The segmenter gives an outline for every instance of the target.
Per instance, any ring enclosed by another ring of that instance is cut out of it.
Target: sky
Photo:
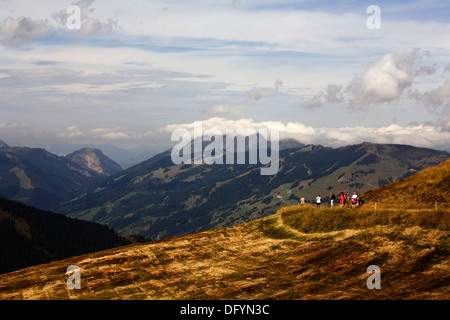
[[[364,142],[405,144],[450,151],[450,1],[411,1],[211,0],[177,1],[173,0],[129,1],[101,0],[59,1],[0,0],[0,138],[10,144],[36,146],[52,139],[75,144],[109,144],[124,148],[132,148],[140,145],[171,146],[170,134],[177,128],[191,128],[194,121],[202,121],[204,128],[266,127],[280,132],[280,137],[291,137],[303,143],[337,147]]]

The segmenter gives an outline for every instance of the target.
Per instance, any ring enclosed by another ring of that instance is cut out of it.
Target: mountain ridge
[[[155,156],[150,159],[94,184],[73,200],[64,204],[59,211],[70,216],[106,224],[123,234],[139,234],[152,240],[237,224],[272,214],[283,205],[298,203],[300,195],[304,195],[310,203],[319,192],[326,203],[329,192],[343,190],[348,193],[356,191],[360,194],[367,190],[395,180],[402,179],[424,168],[440,163],[449,158],[448,152],[402,145],[389,145],[365,143],[337,148],[312,145],[280,150],[280,169],[276,175],[263,177],[259,173],[259,165],[174,165],[171,159],[169,150]]]
[[[102,176],[109,176],[118,172],[122,171],[121,166],[114,161],[109,158],[99,149],[85,147],[72,153],[65,156],[65,157],[74,162],[77,163],[84,168],[96,172]]]
[[[2,147],[0,151],[0,194],[9,199],[15,200],[44,209],[53,209],[60,203],[72,198],[76,191],[102,176],[100,173],[90,168],[82,163],[80,164],[64,156],[60,156],[53,154],[42,148],[18,147]],[[106,160],[106,156],[101,156],[102,161],[97,157],[101,166],[102,162],[111,163]]]

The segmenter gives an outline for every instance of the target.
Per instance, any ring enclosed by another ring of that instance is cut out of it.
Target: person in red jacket
[[[339,203],[342,208],[344,204],[344,194],[342,190],[341,189],[339,196]]]

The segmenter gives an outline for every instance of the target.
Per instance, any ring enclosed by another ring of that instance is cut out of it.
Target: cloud
[[[110,19],[109,18],[107,22],[102,22],[97,19],[93,18],[87,18],[85,22],[83,23],[82,24],[79,33],[86,36],[90,36],[94,35],[98,33],[108,33],[117,28],[117,21]]]
[[[273,85],[273,86],[277,92],[282,86],[283,88],[283,83],[280,79],[276,79],[276,80]]]
[[[443,73],[443,75],[448,72],[450,72],[450,62],[443,71],[442,75]]]
[[[292,122],[284,123],[280,121],[270,121],[256,122],[252,119],[246,119],[232,120],[220,117],[215,117],[202,121],[202,129],[206,130],[214,128],[225,134],[226,130],[249,129],[258,130],[262,128],[279,131],[280,139],[288,138],[295,139],[304,144],[321,144],[326,146],[337,147],[366,142],[389,144],[406,144],[421,147],[438,148],[450,148],[450,132],[444,131],[440,127],[429,125],[417,125],[403,126],[396,124],[377,128],[373,127],[365,127],[361,126],[355,127],[330,128],[324,127],[315,128],[299,122]],[[194,123],[184,123],[182,124],[170,124],[160,129],[160,131],[167,132],[172,132],[177,129],[185,129],[193,132],[194,127]]]
[[[240,129],[247,129],[251,128],[255,129],[262,128],[268,128],[266,123],[257,123],[252,120],[254,119],[244,119],[234,120],[228,119],[221,117],[214,117],[209,119],[202,121],[202,126],[203,130],[206,130],[214,128],[225,134],[227,129],[233,130]],[[177,129],[184,129],[192,131],[194,130],[194,123],[184,123],[182,124],[170,124],[160,128],[160,131],[165,132],[171,132]]]
[[[34,20],[29,17],[21,17],[17,18],[7,17],[3,22],[3,24],[0,30],[0,42],[7,46],[11,46],[15,47],[19,46],[23,44],[30,43],[33,39],[46,36],[50,34],[53,28],[49,25],[47,20]]]
[[[422,94],[416,92],[412,95],[415,97],[419,100],[423,101],[427,106],[436,107],[442,106],[443,104],[448,103],[448,99],[450,98],[450,80],[446,80],[444,84],[433,90],[427,91]]]
[[[130,90],[147,89],[155,89],[163,87],[165,85],[150,81],[146,82],[142,81],[130,82],[120,82],[120,77],[115,78],[110,76],[110,83],[106,82],[102,84],[90,83],[78,83],[76,82],[64,84],[47,85],[31,87],[32,90],[42,92],[49,92],[63,94],[79,94],[96,96],[97,95],[108,95],[114,92],[129,92]],[[117,81],[114,84],[113,80]]]
[[[110,128],[112,129],[104,128],[97,128],[95,129],[91,129],[87,131],[88,134],[95,138],[99,138],[109,140],[113,140],[126,139],[130,138],[130,135],[124,132],[122,128]]]
[[[440,117],[439,122],[440,127],[441,125],[442,130],[446,132],[450,132],[450,114],[442,117]]]
[[[3,20],[0,30],[0,43],[6,46],[18,47],[31,42],[37,38],[48,36],[55,30],[48,19],[40,20],[35,20],[30,17],[19,16],[18,18],[8,17]],[[100,33],[109,33],[117,28],[118,20],[108,19],[104,22],[90,16],[94,11],[91,6],[95,0],[82,0],[73,4],[80,6],[81,16],[81,24],[77,34],[91,36]],[[53,21],[65,30],[67,19],[71,14],[64,9],[52,14]]]
[[[248,104],[254,104],[265,98],[271,97],[270,96],[270,95],[279,91],[283,86],[283,82],[279,79],[277,78],[274,83],[272,87],[260,88],[254,88],[246,92],[244,102]]]
[[[313,108],[320,107],[327,103],[339,103],[344,101],[344,96],[342,92],[342,86],[338,85],[331,84],[327,86],[327,88],[323,91],[321,91],[315,95],[312,99],[305,104],[305,107],[309,108]]]
[[[407,92],[406,89],[412,87],[414,82],[417,78],[431,75],[436,73],[437,69],[436,65],[423,65],[419,67],[415,65],[426,56],[430,56],[430,52],[419,49],[415,49],[411,52],[406,54],[391,53],[387,53],[372,65],[360,76],[355,76],[353,80],[348,83],[345,90],[342,90],[342,85],[329,84],[326,89],[315,94],[311,100],[303,105],[308,108],[313,108],[320,107],[327,103],[332,103],[347,102],[351,108],[358,109],[363,109],[378,104],[395,101],[403,97],[410,98],[414,96],[413,89]]]
[[[105,140],[112,141],[116,141],[123,140],[121,141],[132,140],[138,140],[147,138],[152,135],[152,131],[148,130],[144,132],[139,133],[130,131],[125,128],[118,127],[114,128],[95,128],[83,130],[75,125],[67,127],[60,132],[56,134],[59,138],[72,139],[79,138],[83,138],[87,141],[92,141],[94,138],[98,141]]]
[[[36,65],[41,65],[45,66],[56,65],[60,63],[56,61],[44,60],[40,60],[42,61],[37,61],[33,63]]]
[[[72,3],[80,8],[80,14],[81,24],[78,33],[85,36],[92,36],[99,33],[109,33],[117,28],[117,20],[109,19],[105,22],[103,22],[96,18],[89,16],[94,13],[95,10],[91,7],[95,0],[82,0],[74,3]],[[68,19],[72,13],[69,13],[65,10],[61,10],[52,14],[53,19],[62,26],[65,27]]]
[[[428,67],[424,67],[418,70],[414,67],[414,63],[425,55],[430,54],[426,52],[421,53],[419,49],[415,49],[410,54],[400,55],[396,53],[389,53],[384,56],[367,70],[361,78],[357,77],[350,83],[347,89],[351,94],[350,105],[355,108],[363,108],[375,104],[392,101],[399,98],[406,88],[410,87],[417,76],[424,75],[434,72],[432,68]]]
[[[268,94],[259,89],[255,89],[255,88],[246,92],[245,98],[245,102],[250,104],[254,104],[256,103]]]
[[[223,116],[235,114],[238,115],[243,115],[248,113],[248,109],[246,106],[234,107],[229,106],[231,105],[226,104],[222,104],[220,105],[216,105],[212,107],[206,108],[204,108],[200,110],[202,113],[209,114],[216,116]]]
[[[410,98],[415,99],[423,104],[429,110],[434,113],[439,114],[438,123],[444,131],[450,131],[450,80],[447,80],[440,86],[438,88],[421,93],[417,90],[411,91],[408,93]]]
[[[0,128],[13,128],[17,126],[17,124],[13,123],[1,123],[0,121]]]
[[[85,136],[81,129],[80,129],[75,125],[74,125],[66,128],[64,132],[59,133],[58,136],[62,138],[74,138],[81,137]]]

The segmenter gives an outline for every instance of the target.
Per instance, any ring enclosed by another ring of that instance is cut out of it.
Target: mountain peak
[[[2,140],[0,140],[0,148],[9,148],[9,145],[5,142]]]
[[[87,147],[76,151],[66,156],[70,160],[78,164],[84,168],[95,172],[103,176],[109,176],[118,172],[122,170],[119,164],[118,164],[109,158],[99,149],[91,148]]]

